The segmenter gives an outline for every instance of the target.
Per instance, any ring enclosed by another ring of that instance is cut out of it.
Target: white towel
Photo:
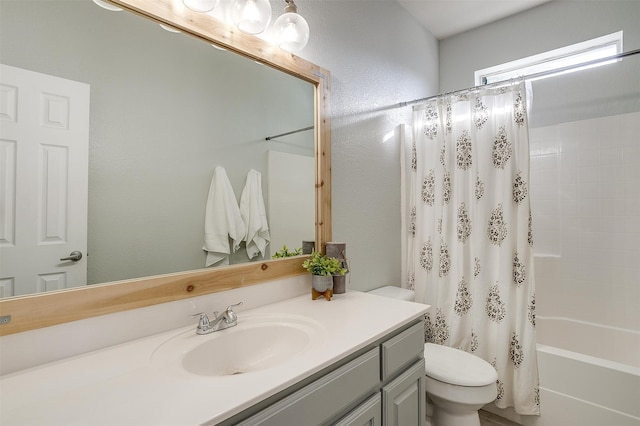
[[[214,169],[206,205],[204,243],[203,250],[207,251],[206,267],[216,264],[225,265],[229,263],[229,256],[231,252],[229,244],[229,236],[233,241],[233,253],[237,250],[246,233],[246,225],[242,219],[235,195],[224,168],[219,166]]]
[[[269,230],[262,191],[261,178],[261,174],[255,170],[252,169],[248,172],[245,186],[241,195],[240,204],[240,210],[242,218],[247,226],[247,233],[245,238],[247,255],[251,259],[259,254],[264,257],[266,248],[270,240]]]

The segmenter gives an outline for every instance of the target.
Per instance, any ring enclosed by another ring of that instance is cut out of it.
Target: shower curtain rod
[[[280,134],[272,136],[268,136],[264,138],[266,141],[270,141],[272,139],[297,133],[313,129],[315,127],[313,126],[309,126],[307,127]]]
[[[552,74],[560,73],[574,69],[587,66],[594,65],[604,62],[619,59],[630,56],[635,55],[640,53],[640,49],[636,49],[603,58],[559,68],[553,70],[543,71],[519,77],[525,80],[528,80]],[[480,85],[467,88],[444,93],[428,97],[400,103],[396,104],[395,107],[403,107],[428,101],[440,97],[454,94],[476,89],[494,86],[498,86],[508,84],[510,80],[506,80],[502,81]]]

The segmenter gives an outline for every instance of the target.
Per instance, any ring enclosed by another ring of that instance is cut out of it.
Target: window
[[[568,70],[564,68],[612,56],[622,52],[622,31],[532,56],[481,70],[475,72],[475,85],[483,85],[503,81],[518,77],[532,75],[543,72],[550,72],[533,80],[545,78],[554,75],[562,74],[599,66],[615,62],[614,60],[572,68]],[[558,69],[557,73],[551,72]]]

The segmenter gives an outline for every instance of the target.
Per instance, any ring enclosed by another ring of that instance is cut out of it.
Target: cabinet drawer
[[[401,333],[386,341],[381,345],[382,359],[382,380],[386,380],[392,377],[398,372],[424,356],[424,327],[421,321]]]
[[[268,426],[299,425],[318,425],[327,421],[336,413],[346,409],[364,397],[379,385],[379,374],[380,358],[378,348],[374,348],[361,356],[285,398],[239,424],[243,426],[255,425]]]

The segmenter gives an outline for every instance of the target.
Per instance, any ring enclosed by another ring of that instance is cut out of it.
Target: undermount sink
[[[196,335],[195,327],[166,341],[155,350],[152,356],[152,363],[164,367],[177,368],[196,375],[205,376],[230,376],[249,373],[276,367],[322,343],[326,335],[326,329],[318,322],[301,316],[285,314],[243,315],[238,313],[238,325],[206,335]]]

